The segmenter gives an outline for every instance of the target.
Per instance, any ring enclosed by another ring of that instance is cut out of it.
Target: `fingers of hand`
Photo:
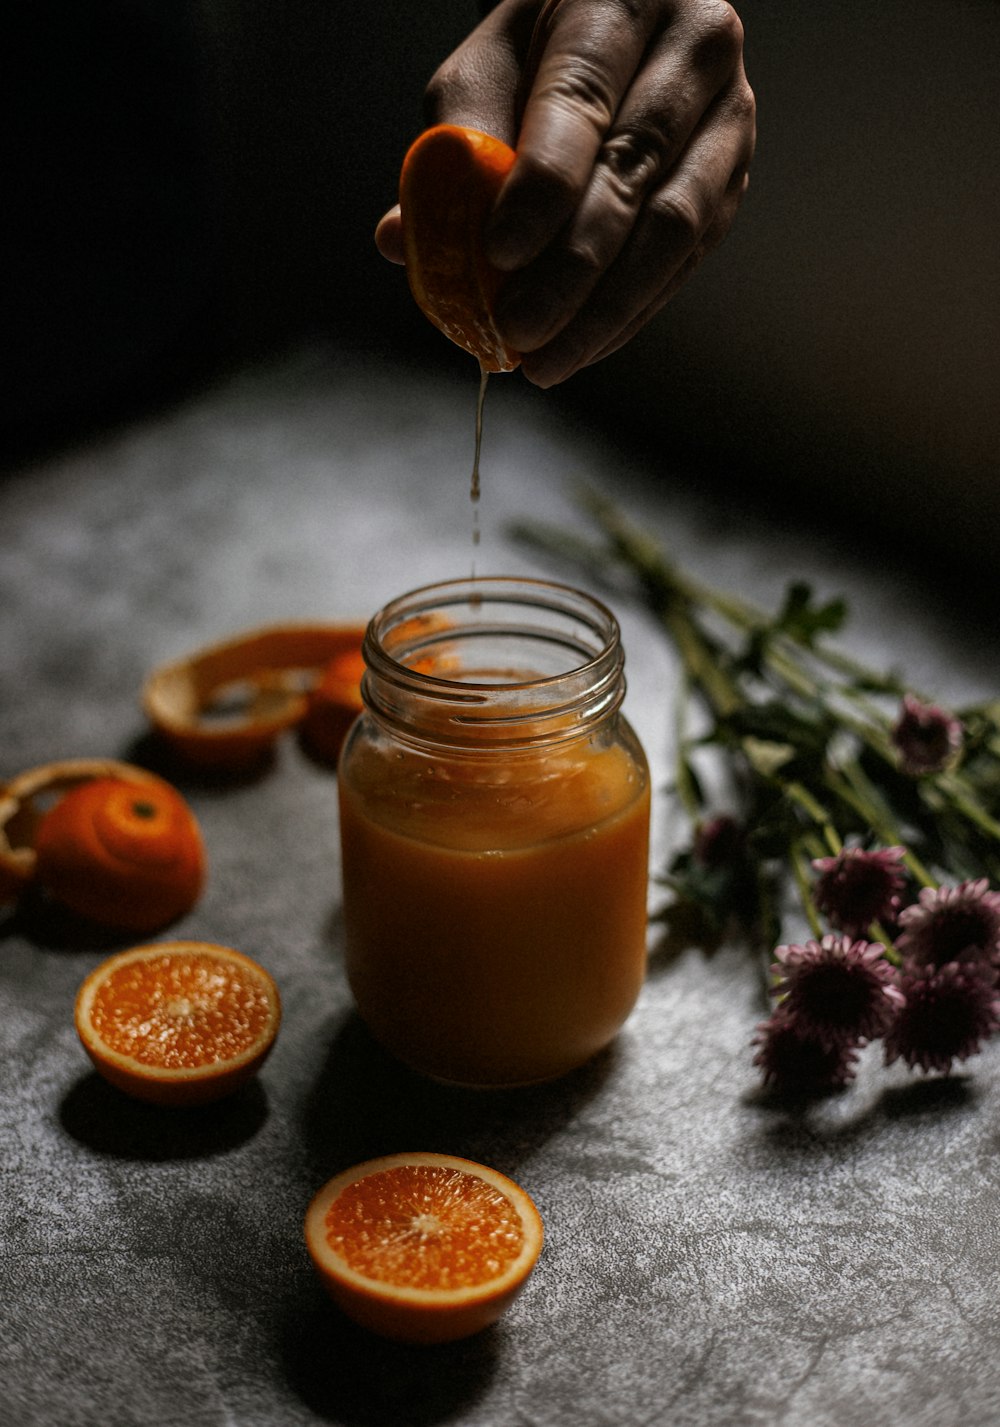
[[[538,0],[502,0],[439,67],[429,81],[424,96],[424,116],[428,126],[444,123],[474,128],[487,132],[513,146],[517,136],[516,102],[538,10]]]
[[[588,185],[596,159],[624,95],[638,69],[657,22],[658,3],[635,4],[620,0],[564,0],[541,24],[525,64],[532,77],[517,140],[518,159],[501,194],[488,237],[488,254],[495,265],[510,272],[526,265],[550,243],[577,206]]]
[[[688,35],[683,44],[672,29],[661,34],[628,89],[599,150],[584,193],[567,225],[534,262],[508,279],[498,319],[505,336],[518,351],[531,352],[550,340],[575,314],[624,247],[651,193],[678,161],[696,128],[723,86],[731,82],[733,65],[739,61],[739,34],[727,30],[728,45],[717,37],[710,47],[699,32]]]
[[[672,171],[648,196],[618,256],[593,287],[580,309],[549,341],[524,355],[522,366],[529,379],[544,387],[555,383],[619,347],[670,299],[704,257],[725,236],[732,224],[747,185],[747,172],[753,145],[752,122],[747,126],[744,97],[728,92],[710,109]]]

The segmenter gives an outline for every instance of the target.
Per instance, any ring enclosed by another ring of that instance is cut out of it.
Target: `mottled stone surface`
[[[666,960],[655,953],[639,1006],[612,1052],[562,1083],[499,1097],[451,1092],[416,1081],[373,1047],[352,1009],[341,965],[335,782],[286,738],[272,766],[242,785],[182,784],[204,827],[212,868],[205,898],[171,933],[229,942],[265,962],[281,984],[286,1015],[277,1047],[254,1086],[221,1106],[185,1116],[131,1105],[93,1075],[72,1031],[72,1001],[81,978],[112,947],[36,911],[0,920],[0,1251],[3,1255],[0,1416],[3,1427],[427,1427],[431,1424],[560,1427],[774,1424],[790,1427],[986,1427],[1000,1419],[996,1169],[1000,1059],[992,1048],[952,1082],[912,1080],[869,1057],[853,1090],[799,1117],[760,1100],[747,1048],[760,1008],[755,977],[739,948]],[[0,486],[0,778],[55,757],[113,755],[155,762],[135,697],[151,665],[252,625],[286,618],[357,619],[406,587],[469,571],[473,555],[467,486],[475,384],[402,372],[376,357],[311,353],[237,379],[188,405],[14,474]],[[503,528],[514,513],[569,519],[568,484],[580,476],[602,483],[699,573],[770,604],[791,575],[810,574],[822,591],[851,596],[853,648],[873,661],[903,663],[918,683],[953,701],[995,688],[996,638],[942,597],[845,540],[788,527],[778,515],[696,490],[669,467],[640,467],[623,446],[571,428],[555,403],[510,377],[489,396],[479,571],[553,573],[509,544]],[[465,1344],[427,1352],[380,1343],[342,1321],[315,1285],[300,1237],[305,1203],[328,1175],[363,1156],[410,1147],[452,1150],[509,1171],[536,1197],[549,1235],[540,1267],[501,1327]],[[623,605],[632,716],[663,788],[669,769],[673,664],[660,637],[637,610]],[[656,858],[670,845],[669,803],[657,798]]]

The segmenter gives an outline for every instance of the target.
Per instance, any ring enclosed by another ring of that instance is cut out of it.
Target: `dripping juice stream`
[[[470,498],[472,503],[473,517],[472,539],[474,548],[480,544],[479,504],[481,491],[480,480],[480,464],[484,405],[489,372],[486,367],[480,363],[480,380],[476,411],[474,456],[470,490]],[[475,578],[475,562],[473,558],[472,577]]]

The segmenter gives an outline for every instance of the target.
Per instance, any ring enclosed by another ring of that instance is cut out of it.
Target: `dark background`
[[[428,6],[349,5],[340,0],[170,0],[9,0],[0,21],[5,167],[2,330],[8,371],[0,386],[0,423],[9,464],[149,403],[171,400],[226,368],[314,336],[349,339],[433,367],[463,362],[415,312],[402,275],[378,258],[370,235],[394,195],[400,157],[418,128],[425,79],[477,18],[473,0],[439,0]],[[650,330],[623,352],[544,397],[663,450],[701,479],[726,480],[772,507],[811,507],[853,535],[867,528],[961,570],[992,584],[987,558],[998,530],[997,454],[1000,431],[1000,201],[996,176],[1000,8],[994,0],[890,0],[882,5],[746,0],[747,69],[759,99],[760,143],[751,193],[734,234]]]

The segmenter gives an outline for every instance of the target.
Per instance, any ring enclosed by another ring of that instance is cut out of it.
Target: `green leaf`
[[[774,628],[803,645],[810,647],[819,634],[837,632],[843,625],[847,615],[847,604],[843,598],[835,598],[822,605],[814,603],[812,587],[805,581],[795,581],[788,586],[782,606],[774,622]]]

